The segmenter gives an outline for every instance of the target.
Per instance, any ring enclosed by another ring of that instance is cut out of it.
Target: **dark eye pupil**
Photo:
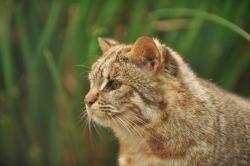
[[[107,91],[105,92],[117,89],[120,87],[120,83],[119,85],[118,81],[112,80],[114,81],[109,81],[107,85],[106,86],[103,91]]]
[[[113,81],[112,85],[113,89],[115,89],[119,86],[118,85],[117,81]]]

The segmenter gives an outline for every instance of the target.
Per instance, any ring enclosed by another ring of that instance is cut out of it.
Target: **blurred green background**
[[[121,42],[132,43],[141,35],[146,35],[158,38],[181,54],[185,60],[199,76],[209,80],[226,89],[246,97],[250,97],[250,36],[240,29],[250,33],[250,0],[213,0],[209,1],[189,0],[98,0],[67,0],[63,1],[57,0],[0,0],[0,165],[30,165],[73,166],[77,165],[96,166],[109,166],[117,164],[118,143],[110,130],[103,128],[92,123],[88,127],[88,121],[84,115],[84,108],[83,99],[89,88],[87,77],[91,65],[97,58],[100,53],[97,41],[98,36],[113,38]]]

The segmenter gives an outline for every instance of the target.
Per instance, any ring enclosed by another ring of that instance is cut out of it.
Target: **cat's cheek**
[[[113,106],[117,99],[117,93],[120,93],[116,91],[118,90],[112,90],[114,91],[106,92],[103,96],[103,97],[107,103]]]
[[[122,87],[117,90],[111,95],[111,100],[109,100],[113,102],[112,103],[117,109],[121,109],[124,105],[125,103],[129,103],[130,99],[133,95],[133,90],[128,88],[126,88],[128,87],[123,85]]]

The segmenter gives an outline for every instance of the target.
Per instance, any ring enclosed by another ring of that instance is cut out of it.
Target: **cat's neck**
[[[194,144],[194,140],[192,140],[188,135],[182,134],[190,130],[186,126],[182,126],[186,124],[181,124],[177,114],[173,114],[169,117],[163,117],[157,120],[155,119],[150,122],[150,124],[143,126],[135,126],[128,128],[123,126],[119,128],[115,126],[113,129],[120,143],[120,156],[130,154],[136,154],[140,155],[147,154],[152,154],[157,155],[155,156],[159,158],[163,158],[170,157],[168,158],[177,157],[181,157],[185,153],[188,148]],[[178,131],[178,128],[183,129]],[[187,145],[185,147],[182,145]],[[167,146],[167,151],[165,150]]]
[[[193,92],[190,91],[195,91],[194,87],[190,87],[185,81],[190,81],[188,80],[183,80],[183,82],[178,85],[173,83],[172,88],[180,87],[178,88],[180,92],[172,91],[175,93],[171,93],[171,85],[162,81],[162,93],[166,95],[164,97],[170,101],[164,109],[160,110],[155,108],[146,107],[143,109],[153,109],[148,112],[163,112],[157,117],[150,117],[148,125],[140,126],[131,126],[129,129],[126,125],[122,125],[119,127],[114,127],[113,129],[121,145],[120,150],[120,155],[126,155],[126,153],[135,154],[141,154],[143,151],[143,154],[153,154],[159,158],[180,158],[185,155],[189,149],[197,143],[198,137],[192,133],[200,134],[199,131],[201,129],[194,126],[193,123],[196,115],[198,120],[199,119],[201,124],[203,120],[197,117],[200,115],[198,114],[200,109],[207,110],[206,109],[206,104],[199,107],[199,109],[194,107],[198,102],[202,102],[203,98],[207,99],[206,92],[196,92],[204,95],[201,97]],[[204,86],[199,83],[199,80],[195,80],[195,77],[193,77],[193,82],[197,86]],[[164,89],[168,90],[168,94],[164,92]],[[197,114],[190,113],[197,110]],[[201,112],[205,114],[209,112]]]

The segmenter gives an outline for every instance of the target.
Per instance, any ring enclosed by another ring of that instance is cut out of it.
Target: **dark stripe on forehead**
[[[103,75],[104,67],[102,66],[105,66],[107,61],[110,59],[110,55],[109,57],[105,57],[105,59],[102,59],[102,63],[98,63],[100,64],[96,65],[96,67],[93,71],[94,75],[94,77],[98,77],[96,76],[100,74],[101,77],[103,77]],[[102,58],[104,58],[103,56]]]
[[[106,71],[105,67],[107,70],[111,70],[107,72],[110,72],[104,77],[109,77],[110,75],[113,71],[111,66],[115,63],[120,63],[121,59],[120,58],[121,56],[125,57],[125,53],[131,50],[132,45],[118,45],[120,46],[116,46],[112,47],[110,51],[109,51],[99,58],[99,60],[92,66],[92,70],[91,74],[94,80],[96,81],[100,81],[103,80],[104,76],[104,71]],[[107,62],[110,65],[108,66],[107,67]],[[124,62],[126,61],[121,60]],[[119,71],[114,71],[117,72]],[[128,62],[127,60],[126,62]],[[101,80],[100,79],[101,77]]]
[[[113,58],[111,57],[116,56],[116,57],[114,61],[115,62],[117,62],[119,58],[119,57],[122,53],[123,51],[124,53],[129,51],[131,50],[131,46],[127,45],[129,46],[124,46],[126,45],[122,46],[121,45],[119,46],[114,47],[112,52],[108,53],[110,54],[105,56],[105,60],[104,63],[99,67],[102,67],[108,59]]]
[[[103,69],[101,69],[100,74],[100,78],[104,77],[103,76]]]
[[[118,47],[119,48],[115,49],[110,53],[108,54],[110,55],[102,55],[104,56],[100,58],[104,58],[103,62],[99,64],[95,67],[98,69],[94,71],[95,75],[99,75],[98,74],[100,71],[103,72],[103,69],[106,64],[106,62],[110,60],[112,57],[116,56],[115,60],[114,61],[118,58],[119,54],[123,51],[123,49]],[[120,50],[117,52],[115,51]]]

